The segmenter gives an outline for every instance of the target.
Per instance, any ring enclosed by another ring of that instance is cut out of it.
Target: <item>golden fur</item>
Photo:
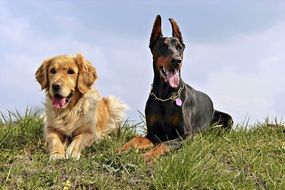
[[[100,96],[96,89],[90,87],[97,78],[96,70],[88,61],[84,59],[82,55],[78,54],[75,57],[66,55],[58,56],[45,60],[36,73],[36,78],[42,88],[46,90],[45,113],[45,137],[50,155],[51,160],[57,159],[70,158],[80,159],[81,151],[86,147],[92,145],[93,141],[97,142],[117,127],[122,120],[127,105],[123,104],[120,100],[113,96],[105,97]],[[69,145],[67,139],[72,139]]]

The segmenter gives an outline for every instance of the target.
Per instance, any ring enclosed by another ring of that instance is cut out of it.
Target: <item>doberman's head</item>
[[[160,15],[157,15],[152,31],[150,39],[150,42],[149,46],[153,55],[153,65],[154,69],[155,77],[159,76],[161,80],[169,84],[173,88],[177,88],[180,83],[180,72],[182,64],[183,56],[183,52],[185,48],[182,37],[181,32],[177,24],[174,19],[170,18],[169,20],[172,26],[172,37],[163,37],[161,29],[161,19]]]

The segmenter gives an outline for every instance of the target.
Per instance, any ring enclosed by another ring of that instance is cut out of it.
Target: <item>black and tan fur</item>
[[[147,128],[147,134],[143,137],[139,136],[135,137],[121,148],[121,152],[134,148],[143,149],[153,147],[151,150],[144,154],[145,161],[158,157],[163,154],[172,150],[179,148],[184,141],[192,137],[195,133],[203,131],[214,123],[221,125],[225,128],[231,128],[233,121],[230,115],[214,109],[212,101],[209,96],[202,92],[196,90],[184,82],[181,78],[181,72],[183,57],[183,53],[185,46],[180,29],[174,19],[169,19],[172,27],[172,37],[164,37],[161,30],[161,18],[158,14],[154,23],[153,29],[151,34],[149,46],[153,56],[153,65],[154,75],[153,86],[145,107],[145,112]]]

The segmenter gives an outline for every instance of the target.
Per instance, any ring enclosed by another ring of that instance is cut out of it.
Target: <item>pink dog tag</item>
[[[181,106],[182,104],[182,100],[179,98],[178,97],[175,101],[177,106]]]

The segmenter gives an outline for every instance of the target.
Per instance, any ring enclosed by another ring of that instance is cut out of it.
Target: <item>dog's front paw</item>
[[[49,158],[49,161],[56,160],[65,159],[65,155],[64,154],[56,153],[52,153]]]
[[[116,151],[117,154],[121,154],[125,152],[130,151],[128,150],[132,148],[127,144],[126,144],[124,145],[122,146],[124,147],[121,147],[118,149]]]
[[[68,158],[73,158],[77,160],[79,160],[81,155],[80,151],[79,151],[77,147],[76,149],[76,141],[74,141],[67,147],[66,151],[65,158],[70,159]]]
[[[143,155],[145,162],[149,162],[153,161],[153,160],[158,158],[162,155],[166,153],[170,150],[168,146],[164,144],[163,145],[162,143],[158,145],[154,148],[147,152]]]
[[[72,159],[79,160],[81,155],[81,154],[82,153],[78,152],[73,151],[72,153],[66,153],[65,158],[69,159],[70,158],[74,158]]]
[[[156,157],[152,154],[152,153],[148,152],[144,154],[143,155],[143,160],[147,163],[152,163],[152,161],[154,161]]]
[[[121,148],[118,150],[117,151],[118,154],[129,151],[129,150],[133,148],[140,149],[144,149],[151,148],[153,145],[151,141],[145,137],[144,137],[139,136],[135,137],[127,143]]]

